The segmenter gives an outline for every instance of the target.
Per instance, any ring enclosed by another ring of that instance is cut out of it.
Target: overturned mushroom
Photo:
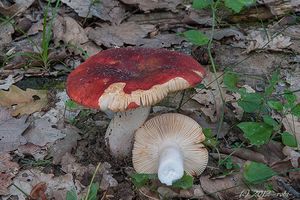
[[[91,108],[95,108],[107,112],[115,112],[114,116],[110,123],[106,133],[107,142],[112,154],[116,157],[121,157],[128,156],[132,149],[132,142],[134,131],[142,125],[149,115],[150,110],[150,106],[160,101],[170,93],[197,85],[202,80],[205,74],[204,68],[190,56],[180,53],[163,49],[131,48],[118,48],[103,51],[91,57],[79,66],[68,76],[67,83],[67,92],[71,99],[78,103]]]
[[[189,117],[175,113],[169,113],[156,116],[149,120],[141,127],[136,131],[133,152],[133,166],[138,173],[157,174],[160,181],[168,185],[172,185],[173,182],[179,179],[184,175],[184,171],[190,175],[198,175],[202,173],[206,167],[208,160],[208,152],[202,143],[205,139],[202,129],[198,123]]]

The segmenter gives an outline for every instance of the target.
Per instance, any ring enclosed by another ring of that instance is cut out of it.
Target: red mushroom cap
[[[90,108],[97,108],[103,110],[122,111],[142,106],[150,106],[160,101],[171,92],[188,88],[194,86],[203,80],[205,73],[204,68],[195,60],[190,56],[180,53],[163,49],[131,48],[116,48],[102,51],[91,57],[69,74],[67,81],[67,93],[71,99],[80,104]]]

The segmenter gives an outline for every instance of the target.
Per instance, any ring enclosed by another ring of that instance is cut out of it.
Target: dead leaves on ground
[[[19,88],[16,86],[12,85],[9,89],[9,91],[5,91],[1,90],[0,93],[0,105],[6,107],[10,108],[12,111],[12,115],[14,116],[27,114],[31,114],[35,112],[40,111],[44,108],[46,108],[47,104],[48,104],[47,91],[43,90],[37,90],[29,89],[23,90]]]
[[[13,16],[19,14],[23,12],[28,8],[29,8],[34,1],[35,0],[15,0],[13,4],[9,5],[6,5],[7,2],[1,1],[0,4],[0,14],[4,15],[5,16]]]
[[[11,161],[12,157],[7,153],[0,153],[0,196],[3,195],[7,195],[9,194],[9,190],[7,189],[12,183],[13,182],[12,179],[17,173],[19,169],[19,165],[16,163]]]

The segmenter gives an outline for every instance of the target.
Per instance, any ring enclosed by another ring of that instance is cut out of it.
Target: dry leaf
[[[34,124],[32,128],[27,131],[24,135],[24,136],[27,140],[29,142],[36,145],[40,146],[44,146],[48,143],[50,143],[54,142],[59,139],[64,138],[66,135],[59,130],[52,127],[55,127],[56,126],[52,124],[46,119],[38,119],[34,121]]]
[[[184,3],[183,2],[182,0],[145,0],[121,0],[123,3],[131,5],[138,5],[140,9],[146,12],[156,9],[164,9],[174,11],[176,11],[176,7],[180,4]]]
[[[299,166],[300,157],[300,153],[298,152],[297,152],[290,147],[286,146],[285,146],[282,151],[285,156],[287,156],[288,159],[290,159],[291,163],[294,168],[298,168]]]
[[[55,177],[54,174],[45,174],[37,169],[32,169],[28,170],[25,170],[21,172],[14,178],[13,183],[20,188],[26,193],[29,194],[36,185],[44,181],[47,185],[46,196],[50,199],[54,199],[61,200],[66,199],[66,192],[75,189],[79,193],[82,189],[80,184],[75,179],[73,182],[73,177],[71,174],[67,174],[60,176]],[[22,192],[15,187],[10,185],[9,190],[9,195],[3,199],[7,199],[11,196],[14,195],[18,197],[18,200],[25,200],[27,199],[23,192]],[[61,198],[53,198],[58,196]]]
[[[1,154],[0,152],[0,196],[9,194],[8,188],[12,183],[12,179],[17,173],[19,169],[19,165],[16,163],[11,161],[12,158],[11,158],[10,154],[6,153]]]
[[[4,2],[0,2],[0,14],[1,14],[5,16],[14,16],[23,12],[28,8],[29,8],[34,1],[35,0],[15,0],[15,3],[11,5],[7,6]]]
[[[0,93],[0,104],[1,106],[10,107],[12,108],[12,115],[14,116],[27,114],[31,114],[35,112],[40,111],[47,106],[48,102],[47,95],[47,91],[45,90],[40,90],[26,89],[26,91],[25,91],[21,89],[16,86],[12,85],[9,90],[10,91],[5,91],[1,90]]]
[[[231,175],[224,177],[226,178],[212,180],[208,175],[204,176],[203,174],[200,178],[200,181],[202,188],[205,193],[216,195],[217,199],[225,199],[223,200],[230,199],[239,199],[239,196],[242,190],[247,188],[243,183],[241,174],[234,174],[236,175]],[[216,191],[221,191],[219,192]]]
[[[45,182],[41,182],[37,184],[32,188],[32,189],[29,196],[30,196],[31,199],[36,199],[47,200],[46,194],[45,193],[47,189],[47,184]]]
[[[290,114],[289,114],[284,117],[282,121],[285,129],[289,132],[294,134],[296,138],[298,145],[299,148],[300,146],[300,119],[298,119]]]
[[[276,36],[269,33],[268,30],[256,31],[257,30],[253,31],[252,29],[248,35],[247,39],[249,42],[249,44],[246,50],[247,54],[248,53],[255,50],[261,50],[263,49],[277,51],[281,51],[286,48],[287,48],[292,44],[290,40],[291,40],[291,38],[287,36],[284,36],[281,34],[276,35]]]
[[[170,47],[173,45],[177,44],[181,44],[184,39],[176,34],[160,34],[152,38],[143,38],[137,41],[137,46],[140,46],[150,48],[157,48]]]
[[[125,8],[119,1],[115,0],[102,0],[98,2],[100,3],[93,3],[92,1],[72,0],[62,0],[62,2],[66,4],[70,7],[81,17],[87,18],[91,18],[93,16],[97,17],[105,21],[108,21],[113,23],[114,24],[120,24],[125,15]]]
[[[13,118],[12,118],[1,120],[0,121],[0,152],[8,152],[17,149],[19,145],[24,144],[26,143],[26,139],[22,136],[22,133],[26,130],[29,125],[30,124],[26,122],[27,116],[24,116],[19,119]]]
[[[82,55],[84,50],[89,56],[90,56],[100,51],[102,49],[93,43],[91,41],[90,43],[85,31],[73,18],[69,17],[63,17],[59,16],[55,19],[53,29],[53,36],[54,42],[57,46],[61,45],[59,41],[63,41],[66,44],[68,44],[68,48],[71,52],[75,52],[77,54]]]
[[[14,29],[12,25],[13,24],[7,23],[1,23],[0,26],[1,26],[0,33],[0,51],[3,47],[3,45],[8,44],[12,41],[11,33],[12,34],[14,33]],[[0,4],[1,6],[1,1]]]
[[[22,79],[24,77],[21,75],[16,76],[10,75],[5,79],[4,80],[0,80],[0,90],[7,90],[11,87],[10,86]],[[1,35],[0,38],[1,40]]]
[[[125,44],[136,45],[140,39],[145,37],[147,36],[149,32],[153,31],[155,27],[154,25],[139,25],[133,22],[128,22],[126,23],[121,24],[118,26],[113,26],[103,25],[103,27],[96,27],[95,29],[91,29],[88,34],[88,37],[92,40],[98,45],[103,45],[107,47],[123,46]]]
[[[62,158],[67,152],[70,153],[73,148],[77,146],[77,140],[79,140],[81,138],[79,134],[78,135],[79,130],[75,127],[70,125],[65,128],[61,131],[67,136],[64,139],[57,141],[54,145],[49,148],[49,154],[52,158],[53,156],[53,162],[54,164],[58,164],[61,162]]]
[[[28,144],[22,145],[20,145],[15,153],[19,155],[20,156],[24,157],[25,155],[29,155],[34,157],[35,160],[43,160],[48,153],[47,150],[47,148],[45,148],[29,143]]]

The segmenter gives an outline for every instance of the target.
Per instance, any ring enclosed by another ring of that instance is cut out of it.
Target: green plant
[[[93,174],[92,178],[88,187],[87,193],[85,197],[82,197],[81,200],[97,200],[97,194],[99,190],[99,184],[93,182],[96,174],[97,173],[99,169],[101,164],[99,163],[96,168]],[[79,200],[79,198],[75,189],[73,189],[69,191],[68,190],[66,196],[66,200]]]
[[[226,72],[224,76],[224,83],[228,90],[235,92],[241,95],[241,97],[237,102],[240,107],[247,113],[251,113],[255,116],[253,120],[247,121],[242,122],[237,125],[243,132],[245,137],[249,140],[251,144],[259,146],[259,145],[266,144],[270,140],[272,135],[280,134],[282,138],[282,142],[286,145],[293,147],[297,147],[297,143],[296,139],[294,135],[290,133],[285,131],[281,133],[282,120],[279,122],[272,118],[271,113],[274,112],[278,113],[284,119],[285,115],[291,114],[299,118],[300,111],[299,113],[300,104],[296,102],[296,96],[292,93],[290,91],[286,90],[284,94],[275,96],[273,94],[280,79],[278,71],[273,73],[269,82],[264,92],[259,93],[255,92],[248,93],[245,88],[241,88],[237,87],[238,82],[239,80],[237,75],[232,72]]]
[[[48,3],[43,13],[43,30],[42,34],[41,45],[40,45],[29,37],[26,33],[14,26],[14,22],[13,20],[9,20],[9,24],[10,22],[16,29],[18,31],[25,35],[28,40],[31,44],[38,52],[18,52],[11,55],[6,58],[6,61],[14,57],[18,56],[22,56],[26,58],[29,65],[32,63],[36,63],[35,65],[41,66],[45,71],[49,70],[50,66],[50,64],[52,61],[50,57],[49,58],[50,44],[52,37],[52,33],[53,23],[56,17],[58,8],[60,5],[61,0],[56,0],[55,7],[51,7],[51,1],[48,1]],[[48,22],[48,13],[50,9],[51,16]]]

